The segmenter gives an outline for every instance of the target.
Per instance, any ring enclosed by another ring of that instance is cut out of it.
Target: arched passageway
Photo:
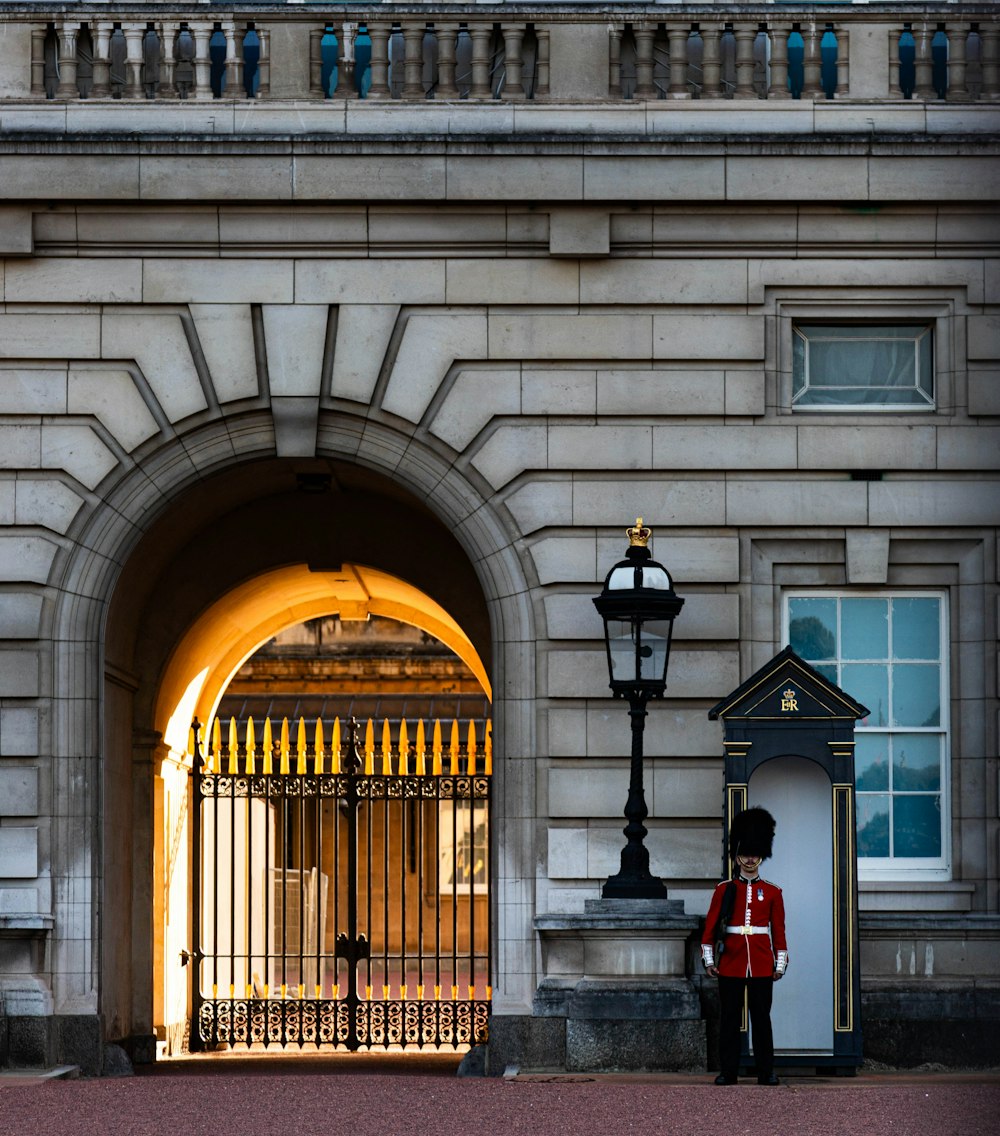
[[[176,898],[192,876],[186,808],[189,777],[186,728],[193,715],[208,720],[232,673],[255,647],[282,628],[320,614],[385,614],[426,629],[462,656],[488,693],[495,661],[490,631],[507,599],[491,582],[489,566],[477,565],[454,533],[457,519],[442,517],[396,479],[347,462],[267,459],[243,463],[188,486],[133,545],[110,599],[104,637],[102,867],[104,895],[100,995],[105,1034],[110,1038],[169,1034],[178,1045],[190,1004],[187,973],[177,973],[182,951],[190,951],[190,902],[182,912]],[[483,550],[501,562],[509,560],[509,550],[501,545]]]

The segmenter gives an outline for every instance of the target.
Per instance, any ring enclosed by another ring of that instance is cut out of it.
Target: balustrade
[[[863,94],[895,100],[997,101],[1000,97],[999,26],[996,6],[941,4],[940,19],[911,20],[906,6],[874,12],[863,6],[844,8],[741,6],[737,12],[725,5],[691,5],[665,19],[654,5],[608,12],[596,4],[533,10],[524,5],[472,13],[467,7],[380,5],[353,13],[347,8],[335,24],[318,24],[299,8],[255,9],[253,21],[229,10],[219,21],[203,8],[162,16],[146,7],[155,19],[107,19],[119,10],[80,8],[48,20],[23,7],[8,10],[0,1],[0,23],[30,23],[29,36],[0,38],[0,52],[30,44],[23,68],[22,98],[73,99],[270,98],[273,66],[283,68],[281,87],[283,97],[390,100],[541,100],[550,96],[550,42],[553,34],[569,45],[577,28],[600,24],[608,30],[606,85],[596,73],[588,83],[570,83],[560,74],[557,90],[592,91],[565,101],[764,99],[849,99],[853,96],[849,49],[852,28],[876,25],[887,55],[876,61],[865,39]],[[586,53],[561,50],[563,65],[579,66]],[[287,44],[298,42],[309,55],[295,66]],[[272,34],[283,27],[281,60],[272,57]],[[0,75],[17,76],[17,61],[4,58]],[[870,76],[874,63],[881,67],[881,87]],[[297,28],[312,23],[304,38]],[[122,15],[138,16],[142,5]],[[301,92],[293,90],[301,73]],[[295,25],[296,40],[285,25]]]

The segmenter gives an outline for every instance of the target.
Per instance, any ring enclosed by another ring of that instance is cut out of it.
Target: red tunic
[[[765,929],[751,934],[726,933],[724,940],[724,948],[720,959],[714,959],[715,932],[726,887],[729,881],[720,882],[715,888],[706,921],[702,941],[702,953],[706,965],[716,965],[721,975],[727,977],[771,977],[776,969],[784,971],[787,960],[783,902],[781,889],[768,881],[758,879],[748,882],[737,878],[735,902],[728,926]]]

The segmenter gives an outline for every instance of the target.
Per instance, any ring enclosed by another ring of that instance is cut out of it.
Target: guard
[[[729,854],[734,863],[734,877],[715,886],[702,938],[702,960],[708,974],[719,979],[720,1009],[720,1073],[714,1083],[725,1086],[737,1083],[740,1054],[740,1030],[745,993],[747,997],[758,1085],[779,1085],[773,1070],[774,1058],[770,1014],[774,982],[784,975],[788,962],[781,888],[759,877],[760,863],[771,856],[775,826],[774,818],[763,808],[750,808],[738,814],[732,821],[729,838]]]

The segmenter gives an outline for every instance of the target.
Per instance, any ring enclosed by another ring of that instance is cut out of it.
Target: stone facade
[[[707,4],[604,10],[596,5],[384,6],[371,29],[373,86],[362,100],[348,81],[322,97],[322,18],[281,6],[219,14],[229,68],[223,97],[213,99],[208,45],[216,10],[0,3],[0,1013],[9,1062],[72,1062],[99,1072],[102,1042],[125,1042],[139,1060],[184,1030],[187,769],[172,717],[210,714],[242,649],[237,632],[185,647],[206,610],[277,568],[367,564],[404,579],[448,610],[484,663],[492,685],[496,750],[493,906],[496,1063],[532,1060],[581,1033],[574,1064],[606,1063],[606,1040],[587,1025],[618,1010],[560,1019],[552,982],[613,978],[616,956],[586,906],[616,866],[626,779],[627,719],[608,695],[601,627],[590,600],[623,548],[622,528],[641,512],[687,604],[677,625],[666,700],[650,710],[646,741],[651,862],[687,915],[664,915],[666,987],[649,996],[676,1007],[679,1067],[704,1059],[696,975],[686,946],[720,869],[721,735],[706,711],[783,646],[784,597],[797,588],[849,595],[934,591],[946,600],[951,696],[942,863],[934,872],[861,872],[862,975],[871,1055],[889,1061],[998,1062],[982,1039],[1000,1014],[997,690],[1000,359],[996,11],[992,5],[812,7]],[[934,405],[922,410],[793,411],[794,328],[827,321],[933,326]],[[149,18],[170,45],[189,20],[198,44],[192,99],[180,98],[166,58],[154,99],[143,97],[142,30]],[[324,604],[264,590],[243,653]],[[449,99],[448,27],[471,37],[470,86]],[[805,46],[803,97],[787,99],[787,35],[800,20]],[[257,98],[242,98],[248,20],[265,42]],[[931,31],[945,20],[951,57],[946,100],[933,88]],[[835,98],[820,87],[820,42],[827,19],[839,34]],[[484,70],[494,23],[506,29],[507,87],[498,91]],[[437,98],[424,98],[422,26],[437,25]],[[124,26],[131,69],[114,98],[110,23]],[[897,44],[913,20],[916,90],[903,98]],[[590,950],[552,947],[558,920],[581,927]],[[93,90],[79,94],[82,27],[93,48]],[[753,70],[760,22],[769,25],[770,70]],[[395,21],[408,45],[389,71],[383,51]],[[699,25],[703,53],[698,83],[690,44]]]

